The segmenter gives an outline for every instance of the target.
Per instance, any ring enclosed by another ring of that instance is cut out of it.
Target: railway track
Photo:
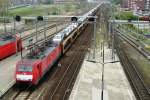
[[[139,42],[138,40],[131,36],[124,34],[124,32],[119,30],[120,29],[115,28],[115,31],[120,34],[117,35],[119,35],[123,38],[129,43],[137,50],[144,56],[148,59],[150,59],[150,53],[143,47],[145,47],[144,44]]]
[[[23,87],[22,87],[14,93],[14,95],[10,98],[8,99],[11,100],[27,100],[28,98],[31,94],[34,89],[35,88],[31,87],[31,85]]]
[[[25,25],[21,24],[22,25],[19,25],[16,27],[20,29],[15,29],[13,28],[14,26],[10,25],[13,27],[10,29],[7,29],[7,32],[14,34],[23,33],[29,31],[35,30],[35,25],[32,25],[29,27]],[[43,25],[44,24],[40,24],[39,26],[38,24],[38,27],[42,27]],[[15,31],[18,33],[13,33]],[[1,32],[0,34],[3,33],[5,32]],[[14,23],[12,24],[14,25]],[[7,27],[6,26],[6,28],[7,28]],[[22,28],[19,28],[20,27]]]
[[[20,86],[16,85],[14,85],[13,89],[12,87],[12,90],[8,91],[14,93],[12,95],[7,97],[8,98],[4,98],[1,100],[28,100],[31,94],[35,89],[35,88],[30,85],[29,86],[27,85]]]
[[[75,46],[77,47],[71,51],[74,51],[74,55],[72,57],[72,59],[71,59],[69,64],[68,64],[66,69],[65,72],[63,72],[62,76],[58,81],[56,85],[52,87],[56,87],[55,88],[50,90],[49,92],[48,90],[48,94],[49,95],[45,96],[45,100],[67,100],[70,94],[73,84],[73,83],[75,80],[80,68],[86,52],[88,47],[90,46],[91,36],[90,37],[89,33],[91,30],[91,28],[85,31],[89,34],[84,35],[84,39],[82,38],[80,38],[77,44],[80,47]],[[56,77],[60,77],[58,76],[56,75]],[[86,41],[83,41],[84,40]]]
[[[36,35],[36,34],[39,35],[39,34],[44,32],[45,31],[49,30],[55,27],[56,27],[56,25],[56,24],[52,24],[46,27],[44,28],[46,29],[43,28],[39,30],[36,32],[36,31],[28,35],[21,38],[24,42],[25,40],[30,38]],[[58,26],[62,24],[63,23],[58,23],[57,25],[58,25]]]
[[[35,25],[33,25],[27,28],[26,27],[25,25],[23,28],[22,28],[18,30],[16,28],[16,32],[21,33],[23,33],[29,31],[35,30]],[[42,27],[43,25],[44,24],[40,24],[39,26],[38,24],[38,27]]]
[[[120,47],[121,44],[118,43],[122,43],[124,39],[126,42],[126,40],[119,35],[117,35],[119,34],[115,35],[115,46],[117,53],[118,54],[124,69],[127,76],[128,76],[128,80],[129,80],[133,90],[137,99],[138,100],[150,100],[150,93],[147,88],[142,78],[137,70],[135,65],[131,62],[132,60],[128,58],[128,57],[123,48]]]
[[[52,25],[46,28],[46,30],[44,29],[40,30],[37,34],[36,32],[33,33],[29,36],[25,37],[23,42],[23,46],[26,47],[29,45],[28,42],[31,38],[33,43],[33,44],[38,43],[40,43],[44,41],[44,33],[45,31],[46,39],[50,39],[48,38],[52,37],[57,33],[61,31],[61,30],[67,26],[67,24],[65,24],[59,23],[57,27],[58,27],[56,31],[55,26],[56,25]],[[36,33],[38,37],[37,42],[36,40]]]

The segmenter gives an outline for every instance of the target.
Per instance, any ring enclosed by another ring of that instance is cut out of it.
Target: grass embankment
[[[144,80],[144,81],[148,87],[149,85],[150,87],[150,73],[149,75],[150,71],[150,66],[149,68],[150,64],[149,60],[148,60],[142,55],[137,51],[135,49],[131,49],[127,50],[129,49],[126,50],[128,57],[129,55],[130,60],[134,63],[133,64],[137,65],[134,67],[136,67],[142,76]]]
[[[148,60],[144,58],[144,59],[137,61],[138,65],[140,66],[138,67],[144,78],[144,80],[150,87],[150,73],[149,75],[150,71],[150,64],[149,60]]]

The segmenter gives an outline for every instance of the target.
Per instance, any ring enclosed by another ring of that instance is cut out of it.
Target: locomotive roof
[[[0,34],[0,46],[6,44],[10,42],[15,41],[15,37],[13,35],[6,33],[4,34]]]
[[[23,58],[28,59],[41,59],[47,55],[49,54],[47,53],[51,53],[49,52],[53,51],[54,48],[55,50],[56,44],[53,43],[49,41],[49,43],[48,41],[44,47],[44,45],[38,46],[34,48],[32,48],[34,49]]]

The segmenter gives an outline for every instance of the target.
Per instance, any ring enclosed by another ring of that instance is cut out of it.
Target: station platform
[[[15,83],[15,77],[14,79],[15,75],[15,71],[16,63],[19,59],[20,61],[20,56],[19,52],[16,56],[16,54],[1,61],[0,62],[0,80],[1,78],[0,85],[0,97],[6,92],[10,89],[8,88],[11,88]]]
[[[69,99],[70,100],[102,100],[101,98],[102,90],[102,72],[103,68],[102,63],[101,63],[103,59],[101,56],[101,51],[100,49],[96,51],[96,57],[95,61],[97,62],[90,61],[91,58],[89,57],[93,57],[89,53],[85,59],[78,75],[74,86],[70,96]],[[103,100],[137,100],[136,99],[128,81],[121,65],[117,56],[118,55],[115,55],[115,59],[112,60],[112,50],[105,47],[104,52],[105,50],[104,56],[104,63],[105,61],[104,68],[104,83]],[[113,62],[115,63],[112,63]]]

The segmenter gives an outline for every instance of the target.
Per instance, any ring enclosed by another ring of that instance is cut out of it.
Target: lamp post
[[[16,34],[16,18],[14,16],[13,18],[14,24],[13,22],[14,26],[14,29],[13,34]],[[17,45],[17,40],[16,43],[16,56],[18,51],[17,48],[18,50]]]
[[[38,36],[37,38],[38,30],[38,19],[36,19],[35,24],[36,36],[36,43],[38,40]]]
[[[96,17],[94,20],[94,32],[93,30],[94,36],[93,35],[94,42],[94,46],[93,59],[95,60],[96,48]]]
[[[46,47],[46,26],[47,24],[45,19],[44,22],[44,38],[45,44],[44,42],[44,47]]]

